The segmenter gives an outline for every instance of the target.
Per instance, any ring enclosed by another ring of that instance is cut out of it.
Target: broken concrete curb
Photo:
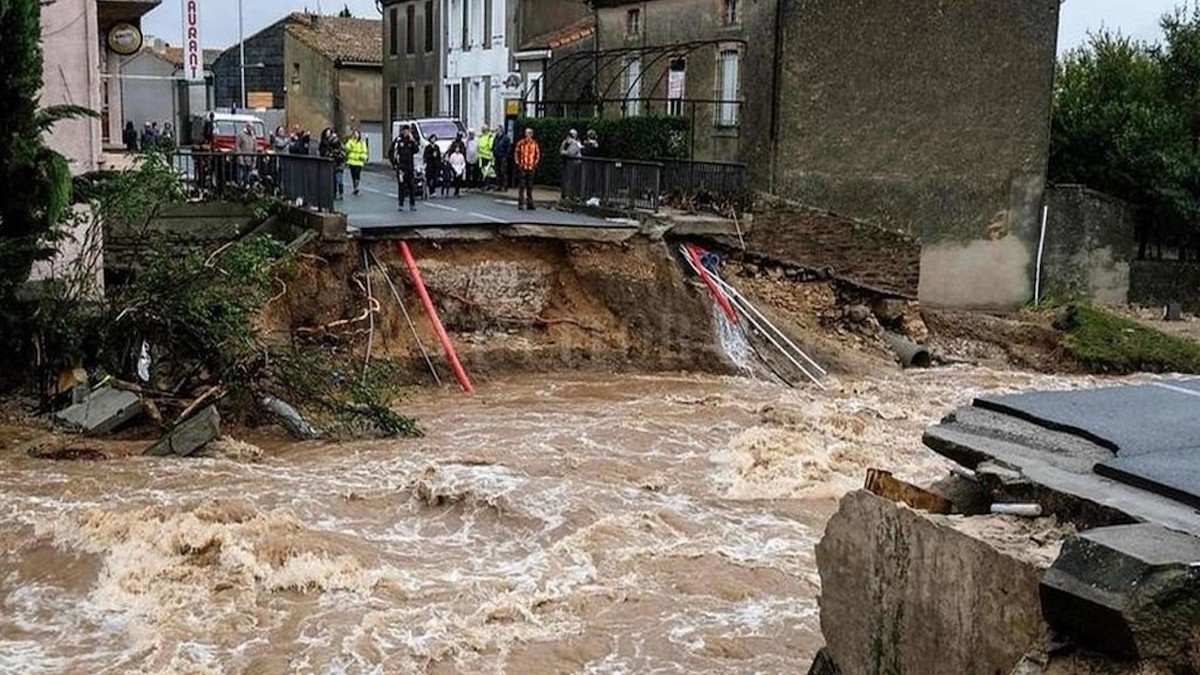
[[[163,457],[173,454],[182,457],[190,456],[209,442],[217,438],[220,433],[220,416],[215,406],[208,406],[196,414],[175,426],[169,433],[145,451],[143,455]]]
[[[131,392],[105,387],[90,393],[84,401],[73,405],[55,414],[56,420],[65,425],[89,435],[101,435],[109,433],[118,427],[140,415],[143,411],[142,403],[139,397]]]

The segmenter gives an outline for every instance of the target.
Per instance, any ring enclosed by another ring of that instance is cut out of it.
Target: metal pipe
[[[369,248],[368,254],[381,273],[394,298],[401,309],[407,324],[428,367],[436,382],[439,386],[443,384],[429,355],[420,338],[410,314],[387,270]]]
[[[248,109],[248,98],[246,84],[246,76],[245,47],[243,34],[244,30],[243,9],[243,0],[238,0],[239,48],[240,72],[241,106],[243,110]]]
[[[1048,217],[1048,205],[1043,206],[1039,240],[1037,254],[1035,269],[1035,290],[1034,305],[1038,306],[1040,302],[1041,281],[1043,256]]]
[[[731,285],[724,281],[721,277],[714,275],[715,281],[732,297],[745,305],[772,328],[783,340],[787,345],[802,357],[822,376],[828,375],[828,372],[818,364],[788,338],[789,337],[776,327],[743,296]]]
[[[819,388],[825,390],[824,385],[786,350],[752,315],[739,305],[735,303],[735,308],[740,311],[750,324],[757,330],[789,361],[804,375]],[[701,272],[687,255],[685,250],[685,256],[689,265],[699,276]],[[719,282],[720,278],[714,274],[709,276]]]
[[[442,346],[453,371],[465,393],[473,393],[473,386],[459,360],[456,352],[439,317],[422,279],[419,268],[406,241],[399,241],[397,244],[407,266],[415,288],[422,302],[430,322]]]

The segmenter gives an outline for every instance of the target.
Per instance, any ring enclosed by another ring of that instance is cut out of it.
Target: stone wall
[[[1137,260],[1130,263],[1129,292],[1129,302],[1136,305],[1149,306],[1163,306],[1170,302],[1180,302],[1185,312],[1200,314],[1200,262]]]
[[[263,63],[263,67],[248,67],[245,71],[247,92],[272,92],[274,108],[286,108],[285,68],[291,68],[284,60],[284,30],[290,15],[245,40],[245,64],[255,64]],[[214,108],[228,110],[233,105],[241,106],[240,68],[239,48],[236,44],[219,55],[212,67],[214,82]]]
[[[968,0],[937,4],[924,0],[848,3],[837,0],[809,0],[784,6],[784,43],[779,97],[781,125],[772,181],[775,194],[920,237],[924,245],[920,292],[922,300],[934,305],[994,306],[1024,303],[1032,296],[1034,246],[1046,170],[1059,0]]]
[[[917,295],[920,270],[920,245],[914,238],[869,224],[850,220],[829,213],[791,206],[772,200],[763,200],[757,205],[752,230],[746,242],[752,250],[780,260],[811,268],[831,268],[836,275],[858,283],[902,295],[913,296]]]
[[[1041,278],[1041,298],[1062,302],[1087,301],[1102,305],[1123,305],[1128,302],[1130,287],[1130,265],[1137,253],[1135,212],[1132,207],[1122,201],[1084,187],[1072,186],[1051,186],[1046,193],[1047,219]]]

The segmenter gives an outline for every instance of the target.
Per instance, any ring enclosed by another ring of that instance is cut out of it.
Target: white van
[[[418,143],[419,151],[419,157],[423,157],[424,150],[429,144],[429,137],[436,135],[438,139],[437,144],[444,156],[457,134],[462,134],[465,142],[466,130],[462,122],[453,118],[441,117],[439,118],[417,118],[396,120],[392,122],[392,139],[398,138],[403,127],[407,126],[414,131],[414,135]]]

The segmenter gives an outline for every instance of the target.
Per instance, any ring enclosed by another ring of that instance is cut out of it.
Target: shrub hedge
[[[559,148],[571,128],[577,130],[582,143],[588,129],[594,129],[598,135],[600,157],[629,160],[644,160],[667,158],[685,158],[689,157],[690,121],[683,117],[653,116],[639,116],[623,118],[522,118],[517,120],[516,128],[518,139],[526,128],[532,128],[542,150],[542,161],[537,174],[537,183],[557,186],[560,182],[561,163]]]

